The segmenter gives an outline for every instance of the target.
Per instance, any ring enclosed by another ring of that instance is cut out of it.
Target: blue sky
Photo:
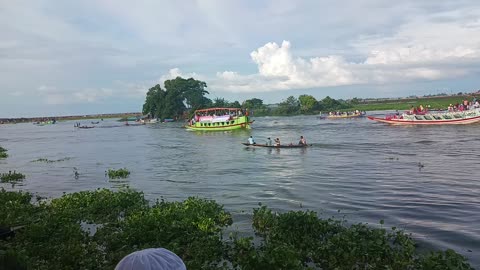
[[[368,97],[391,97],[464,91],[479,89],[480,45],[480,2],[474,0],[444,1],[380,1],[376,0],[314,1],[187,1],[137,1],[115,0],[54,1],[0,0],[0,117],[78,114],[140,111],[148,88],[176,76],[193,77],[207,82],[210,98],[223,97],[231,101],[258,97],[269,103],[276,103],[291,95],[310,94],[320,99],[328,95],[335,98]]]

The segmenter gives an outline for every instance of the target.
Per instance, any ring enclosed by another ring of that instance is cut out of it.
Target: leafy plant
[[[117,170],[112,169],[108,169],[107,174],[110,179],[112,179],[127,178],[130,174],[130,173],[126,168],[122,168]]]
[[[21,181],[24,179],[25,179],[25,175],[21,173],[14,171],[13,172],[9,171],[8,173],[4,173],[0,174],[0,179],[2,183],[12,183],[16,182]]]
[[[264,206],[254,210],[253,221],[253,226],[256,233],[260,238],[259,244],[253,245],[253,238],[240,238],[233,235],[230,258],[234,266],[244,269],[305,269],[316,266],[320,269],[471,269],[465,258],[453,251],[438,251],[426,257],[418,254],[415,247],[415,243],[411,236],[398,229],[373,228],[363,223],[348,225],[345,220],[329,219],[320,219],[314,211],[293,211],[286,213],[276,213]],[[432,266],[441,268],[430,268]]]
[[[125,255],[138,250],[154,247],[163,247],[172,251],[182,258],[188,269],[379,269],[472,269],[465,258],[451,250],[419,254],[411,236],[400,230],[383,228],[383,224],[376,228],[363,224],[349,224],[343,219],[321,219],[314,211],[292,211],[284,213],[276,213],[264,206],[254,210],[253,219],[254,237],[241,237],[235,232],[227,239],[223,239],[224,228],[232,224],[232,216],[214,201],[192,197],[180,202],[157,201],[152,205],[144,198],[144,194],[130,189],[115,191],[104,189],[67,194],[52,200],[35,199],[31,193],[7,191],[0,189],[0,226],[24,226],[12,237],[0,241],[0,269],[3,255],[23,264],[25,269],[112,269]]]
[[[40,158],[36,160],[32,161],[33,162],[41,162],[50,163],[59,162],[66,161],[71,159],[70,157],[66,157],[61,159],[55,160],[50,160],[46,158]]]
[[[105,189],[89,191],[67,194],[48,203],[44,201],[36,203],[32,202],[32,194],[0,190],[0,224],[22,224],[26,226],[8,241],[0,241],[0,250],[5,250],[13,257],[26,264],[28,269],[113,269],[122,257],[136,250],[152,247],[164,247],[170,249],[181,257],[189,269],[218,269],[223,258],[225,245],[222,241],[222,228],[231,224],[230,214],[224,211],[222,207],[213,201],[196,198],[190,198],[182,202],[172,202],[158,201],[151,207],[144,198],[143,193],[128,189],[115,192]]]
[[[0,158],[7,158],[8,156],[7,152],[6,154],[7,150],[6,149],[0,146]]]

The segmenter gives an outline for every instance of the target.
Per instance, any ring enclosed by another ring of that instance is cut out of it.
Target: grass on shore
[[[429,109],[431,110],[436,109],[434,110],[440,109],[445,110],[451,104],[462,103],[464,99],[471,101],[473,97],[469,96],[450,96],[446,97],[434,97],[430,98],[424,97],[425,98],[408,99],[388,100],[371,103],[354,105],[350,110],[370,111],[383,110],[409,110],[412,106],[417,107],[423,104],[423,107],[430,106]]]

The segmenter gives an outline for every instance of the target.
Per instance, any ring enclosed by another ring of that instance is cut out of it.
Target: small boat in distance
[[[158,123],[158,119],[156,118],[152,118],[154,119],[141,119],[139,122],[143,124],[154,124]]]
[[[303,148],[308,147],[313,145],[310,144],[299,144],[281,145],[271,145],[261,144],[257,144],[241,143],[244,145],[250,147],[257,147],[274,148]]]
[[[356,110],[358,111],[346,112],[331,112],[325,117],[328,119],[341,119],[354,118],[358,118],[363,117],[367,114],[364,112],[363,112]]]
[[[478,108],[462,111],[452,111],[432,113],[426,112],[428,113],[416,114],[404,113],[400,115],[395,114],[393,115],[388,115],[383,118],[368,116],[368,119],[379,122],[394,125],[434,125],[457,124],[470,124],[480,122],[480,109]]]
[[[250,120],[248,110],[244,112],[239,108],[210,108],[208,109],[196,110],[193,117],[185,127],[190,130],[201,131],[227,131],[241,129],[251,129],[250,125],[254,122]]]

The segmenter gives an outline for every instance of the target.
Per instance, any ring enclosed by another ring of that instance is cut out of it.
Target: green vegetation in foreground
[[[347,224],[345,220],[321,219],[313,211],[292,211],[285,213],[276,213],[264,206],[253,211],[253,228],[257,238],[241,237],[234,233],[227,239],[223,239],[224,228],[232,224],[232,216],[214,201],[196,198],[189,198],[182,202],[156,201],[152,206],[145,199],[143,193],[127,189],[115,192],[106,189],[73,193],[51,200],[32,199],[31,193],[6,191],[2,189],[0,193],[0,224],[12,226],[25,225],[23,229],[18,230],[15,237],[0,242],[0,255],[19,262],[27,269],[112,269],[126,255],[134,251],[152,247],[164,247],[179,255],[184,261],[188,269],[400,269],[473,269],[463,257],[451,250],[419,254],[412,236],[395,228],[373,228],[365,224]]]
[[[8,173],[4,173],[0,174],[0,179],[2,183],[15,183],[23,180],[24,178],[25,180],[25,175],[21,173],[14,171],[13,172],[9,171]]]
[[[70,157],[66,157],[61,159],[55,160],[50,160],[46,158],[40,158],[36,160],[31,161],[34,162],[39,162],[52,163],[66,161],[71,159]]]
[[[6,154],[7,150],[6,149],[0,146],[0,158],[7,158],[8,156],[7,152]]]
[[[114,179],[127,178],[130,174],[130,173],[126,168],[122,168],[117,170],[112,169],[108,169],[107,174],[110,179]]]

